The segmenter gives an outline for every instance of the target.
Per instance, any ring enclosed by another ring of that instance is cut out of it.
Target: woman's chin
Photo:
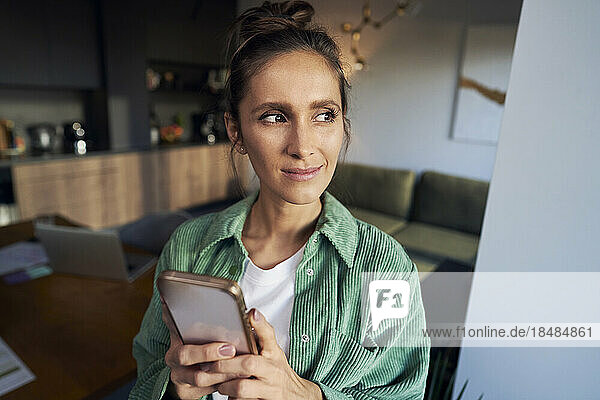
[[[286,189],[281,193],[281,197],[285,199],[289,203],[300,205],[310,204],[314,202],[319,200],[319,198],[325,189],[320,185],[311,184],[309,185],[288,185]]]

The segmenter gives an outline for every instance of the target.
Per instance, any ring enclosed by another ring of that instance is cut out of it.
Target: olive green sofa
[[[344,204],[355,217],[378,227],[399,241],[413,258],[425,258],[436,261],[450,260],[473,266],[475,262],[489,185],[488,182],[453,176],[433,171],[424,171],[418,180],[414,171],[378,167],[347,163],[338,165],[328,191]]]

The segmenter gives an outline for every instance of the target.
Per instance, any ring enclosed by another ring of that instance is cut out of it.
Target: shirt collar
[[[329,240],[344,261],[348,268],[352,268],[358,240],[358,227],[354,216],[332,195],[328,191],[324,191],[321,197],[323,206],[316,225],[315,232],[321,233]],[[258,198],[259,190],[256,190],[248,196],[225,209],[217,212],[204,237],[201,242],[201,248],[204,249],[226,238],[233,237],[237,240],[245,256],[249,256],[241,240],[242,230],[246,219],[253,205]]]

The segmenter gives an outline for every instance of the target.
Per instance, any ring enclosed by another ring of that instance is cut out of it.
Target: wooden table
[[[37,377],[34,381],[5,395],[2,400],[23,399],[98,399],[135,377],[136,365],[132,355],[132,339],[139,330],[142,318],[152,294],[153,267],[133,283],[79,277],[57,273],[17,285],[6,285],[0,279],[0,335]],[[0,247],[33,237],[33,223],[30,221],[0,228]],[[58,218],[56,224],[71,225],[68,221]]]

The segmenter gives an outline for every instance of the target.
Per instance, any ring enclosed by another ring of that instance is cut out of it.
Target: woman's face
[[[337,79],[321,56],[305,52],[295,52],[280,56],[272,60],[256,75],[250,79],[246,96],[240,102],[239,113],[243,143],[254,169],[260,180],[261,190],[294,204],[308,204],[317,200],[329,184],[335,169],[344,134],[341,104],[341,96]],[[293,169],[318,169],[311,173],[294,173]],[[235,129],[228,123],[228,131]]]

